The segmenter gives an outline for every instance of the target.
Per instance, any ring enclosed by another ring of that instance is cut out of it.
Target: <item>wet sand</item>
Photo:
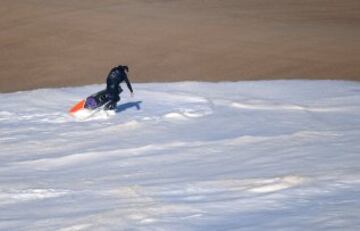
[[[356,0],[335,1],[331,0],[204,0],[200,1],[188,0],[99,0],[0,0],[0,92],[6,92],[47,87],[75,86],[103,82],[109,70],[113,65],[126,64],[130,67],[129,77],[135,82],[154,82],[187,80],[206,81],[227,81],[273,79],[335,79],[360,80],[360,1]]]

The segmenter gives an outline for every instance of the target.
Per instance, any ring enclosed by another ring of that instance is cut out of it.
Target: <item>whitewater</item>
[[[192,82],[134,84],[135,97],[130,98],[125,90],[116,112],[99,112],[88,118],[74,118],[67,113],[68,109],[79,100],[104,88],[104,84],[79,87],[35,90],[0,94],[0,230],[157,230],[247,230],[252,231],[277,230],[360,230],[360,83],[347,81],[329,81],[281,80],[276,81],[223,82],[218,83]]]

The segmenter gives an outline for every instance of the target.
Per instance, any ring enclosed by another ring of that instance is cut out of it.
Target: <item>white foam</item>
[[[72,114],[78,121],[82,121],[99,120],[105,120],[112,116],[116,114],[117,113],[113,111],[103,110],[96,110],[82,109]]]
[[[69,190],[47,189],[25,189],[23,190],[1,190],[0,193],[0,204],[7,203],[21,202],[35,200],[40,200],[59,197],[69,194],[70,192]]]
[[[0,152],[0,230],[75,230],[207,230],[211,229],[244,230],[306,230],[311,229],[321,231],[332,229],[357,230],[359,209],[358,205],[360,146],[360,85],[356,82],[308,81],[256,81],[252,82],[207,83],[192,82],[174,83],[133,84],[137,99],[129,98],[124,93],[117,112],[101,112],[92,116],[86,113],[78,118],[68,116],[67,111],[76,100],[103,89],[103,85],[58,89],[47,89],[5,94],[0,94]]]
[[[74,225],[67,227],[59,229],[59,231],[74,231],[89,230],[89,228],[90,228],[94,225],[90,224],[76,224],[78,225]]]
[[[164,115],[164,118],[170,120],[187,120],[187,119],[184,115],[180,113],[172,112],[173,113],[168,113]]]
[[[285,177],[277,178],[262,180],[264,181],[257,181],[256,183],[256,187],[253,187],[249,189],[250,192],[261,193],[267,193],[274,192],[286,189],[297,186],[303,183],[304,182],[304,178],[299,176],[287,176]]]

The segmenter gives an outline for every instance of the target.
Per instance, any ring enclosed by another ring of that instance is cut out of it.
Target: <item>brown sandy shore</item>
[[[103,83],[108,71],[113,65],[126,64],[130,66],[130,78],[135,82],[141,82],[193,80],[207,81],[275,79],[337,79],[360,80],[360,0],[163,0],[0,0],[0,92],[5,92],[46,87],[72,86],[96,83]]]

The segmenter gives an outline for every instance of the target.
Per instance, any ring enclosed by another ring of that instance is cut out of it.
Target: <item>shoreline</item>
[[[296,82],[297,81],[302,82],[302,81],[325,82],[332,82],[347,83],[345,82],[354,83],[360,83],[360,81],[358,80],[340,79],[258,79],[256,80],[233,80],[235,81],[229,80],[209,81],[195,80],[191,80],[169,81],[165,81],[143,82],[132,82],[132,85],[137,84],[168,84],[175,83],[173,84],[184,83],[188,83],[186,82],[193,83],[211,83],[215,84],[220,83],[228,83],[251,82],[261,82],[274,81],[278,82],[287,81],[292,81]],[[52,89],[73,88],[77,88],[93,86],[100,85],[106,86],[106,83],[88,83],[90,84],[79,85],[57,86],[43,86],[38,88],[20,89],[15,90],[11,91],[0,91],[0,95],[3,94],[7,94],[24,92],[42,90]],[[125,95],[127,90],[126,85],[125,86],[123,82],[123,89],[125,89]],[[136,90],[135,88],[134,91]]]

